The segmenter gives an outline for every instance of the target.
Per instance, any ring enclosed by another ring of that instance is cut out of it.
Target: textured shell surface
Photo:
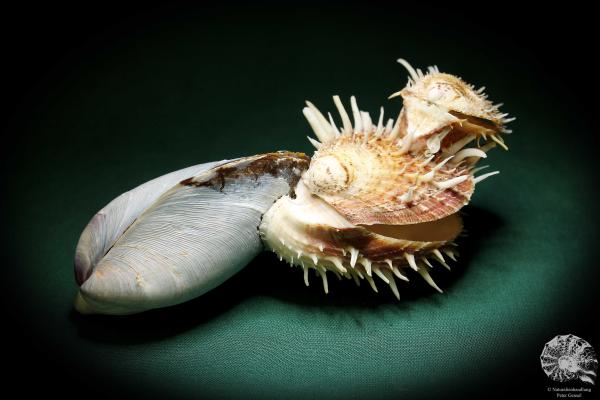
[[[359,283],[364,278],[376,292],[375,275],[389,285],[395,296],[400,298],[395,278],[407,281],[412,269],[437,290],[441,291],[429,274],[435,260],[449,269],[444,255],[455,261],[457,254],[454,241],[463,228],[459,210],[468,203],[478,183],[499,172],[492,172],[476,177],[475,173],[485,167],[476,168],[476,163],[496,144],[506,147],[501,135],[508,132],[503,124],[510,121],[483,94],[457,77],[439,72],[436,67],[430,67],[428,75],[415,70],[405,60],[399,60],[411,74],[406,88],[395,94],[402,97],[404,105],[396,120],[389,118],[384,125],[384,111],[382,107],[376,123],[367,112],[360,110],[354,96],[350,98],[352,121],[339,96],[332,97],[341,120],[340,129],[329,112],[327,117],[309,101],[303,112],[318,140],[308,137],[316,149],[309,167],[296,188],[296,197],[284,196],[265,214],[260,230],[266,246],[288,262],[303,269],[305,284],[309,283],[308,272],[311,268],[322,278],[324,291],[328,292],[327,271]]]
[[[440,73],[436,66],[429,67],[426,75],[419,69],[415,69],[403,59],[398,60],[408,71],[410,76],[406,87],[390,96],[390,98],[401,96],[404,103],[404,109],[400,116],[402,135],[410,134],[413,138],[428,137],[447,128],[455,130],[455,136],[462,136],[466,134],[472,134],[485,137],[489,135],[503,147],[503,142],[500,133],[511,133],[503,126],[515,118],[507,118],[508,114],[502,113],[498,110],[502,104],[493,104],[484,92],[485,87],[477,89],[456,76],[445,73]]]
[[[209,164],[168,177],[152,185],[157,192],[176,179],[174,185],[144,202],[146,207],[139,206],[126,220],[135,219],[125,230],[123,224],[93,219],[84,232],[76,254],[90,254],[90,257],[78,257],[92,260],[91,269],[77,276],[84,276],[74,307],[83,313],[128,314],[184,302],[216,287],[251,261],[263,248],[256,230],[262,216],[275,200],[291,190],[308,164],[308,158],[303,154],[282,152],[243,158],[230,162]],[[130,195],[140,197],[141,188]],[[109,209],[124,207],[110,203]],[[112,212],[113,220],[118,213]],[[111,248],[103,250],[109,243]]]
[[[305,284],[309,284],[308,272],[312,268],[322,279],[325,292],[328,293],[327,271],[332,272],[339,277],[353,279],[358,284],[365,278],[376,292],[377,288],[372,277],[376,275],[388,284],[396,297],[400,296],[393,277],[407,281],[405,268],[412,268],[424,277],[436,290],[441,291],[433,281],[428,272],[432,265],[427,257],[433,257],[447,267],[440,249],[453,258],[455,253],[450,243],[462,230],[461,218],[456,214],[428,224],[422,224],[402,226],[357,226],[352,224],[342,216],[324,200],[310,193],[303,183],[299,182],[295,192],[295,199],[288,195],[282,197],[264,215],[260,228],[261,236],[269,248],[291,264],[299,265],[303,269]],[[428,233],[431,229],[435,234]]]
[[[340,136],[337,140],[324,143],[314,155],[309,169],[303,177],[303,181],[311,192],[321,197],[354,224],[409,224],[432,221],[448,216],[456,212],[469,201],[474,189],[473,179],[469,173],[470,165],[466,163],[457,164],[439,154],[433,158],[424,153],[414,154],[402,151],[396,140],[388,135],[377,135],[372,131]]]
[[[120,195],[95,214],[81,234],[76,250],[74,263],[76,281],[80,286],[88,278],[97,264],[129,226],[137,219],[139,215],[162,195],[166,191],[182,180],[199,174],[214,167],[227,162],[227,160],[202,164],[175,171],[154,179]]]

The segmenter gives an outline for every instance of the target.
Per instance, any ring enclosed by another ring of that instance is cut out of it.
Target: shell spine
[[[330,113],[325,117],[315,105],[307,101],[303,113],[318,140],[308,137],[316,149],[309,167],[296,187],[296,197],[284,196],[266,213],[259,229],[266,247],[278,254],[280,258],[303,269],[304,281],[308,285],[308,270],[314,269],[323,281],[324,291],[328,292],[327,271],[359,283],[365,278],[376,292],[375,276],[384,281],[399,299],[399,293],[394,277],[407,281],[409,270],[414,270],[433,287],[441,292],[429,274],[432,267],[431,258],[449,269],[445,256],[456,261],[455,238],[463,231],[459,210],[468,203],[477,183],[499,172],[495,171],[475,177],[477,161],[488,156],[486,152],[497,145],[507,149],[501,135],[509,132],[503,125],[511,120],[498,111],[499,105],[493,105],[482,92],[455,76],[440,73],[437,67],[430,67],[425,74],[403,60],[398,60],[410,73],[407,87],[389,97],[401,96],[404,104],[396,120],[389,118],[384,126],[384,110],[382,106],[376,124],[368,112],[360,110],[355,96],[350,98],[351,112],[347,112],[338,95],[333,100],[342,122],[339,129]]]

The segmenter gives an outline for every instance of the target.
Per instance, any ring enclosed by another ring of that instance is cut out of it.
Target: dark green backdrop
[[[591,324],[597,321],[597,260],[594,137],[586,94],[591,88],[584,78],[583,33],[558,27],[559,15],[521,15],[518,9],[507,7],[501,15],[456,9],[323,6],[315,3],[284,10],[270,6],[217,8],[125,10],[95,9],[44,9],[32,17],[21,9],[11,45],[13,71],[6,75],[12,98],[6,128],[13,143],[4,148],[6,254],[4,288],[11,371],[29,380],[20,390],[42,387],[49,393],[156,395],[161,396],[247,398],[402,398],[532,393],[543,397],[550,384],[538,364],[543,344],[558,334],[574,333],[600,346]],[[93,213],[122,192],[159,175],[193,164],[283,149],[313,152],[305,137],[311,132],[300,111],[306,98],[326,110],[334,110],[330,95],[357,96],[361,107],[375,113],[383,103],[388,112],[398,113],[400,101],[386,101],[388,95],[404,86],[407,74],[394,60],[402,56],[419,68],[432,64],[486,89],[493,100],[504,102],[506,111],[518,118],[507,141],[510,152],[494,151],[487,161],[502,173],[479,186],[471,204],[465,210],[469,236],[460,240],[461,257],[450,273],[439,267],[433,276],[446,291],[441,296],[420,282],[400,286],[403,299],[399,304],[385,288],[380,296],[347,282],[332,282],[327,296],[317,279],[306,289],[299,271],[279,262],[273,254],[263,253],[242,272],[212,292],[184,305],[129,317],[81,317],[70,308],[77,289],[71,263],[79,234]]]

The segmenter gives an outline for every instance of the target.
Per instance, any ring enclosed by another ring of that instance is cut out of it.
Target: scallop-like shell
[[[456,141],[465,136],[470,134],[487,139],[488,135],[494,141],[506,149],[501,133],[510,133],[503,125],[515,119],[499,111],[500,104],[493,104],[484,93],[485,87],[476,90],[472,85],[468,84],[456,76],[440,72],[436,66],[429,67],[426,75],[419,69],[415,69],[403,59],[398,60],[408,71],[410,76],[406,87],[389,97],[402,96],[404,107],[400,116],[400,134],[404,136],[411,135],[414,141],[422,143],[431,136],[443,132],[450,133],[447,141]]]
[[[433,67],[427,75],[414,71],[414,78],[402,92],[404,107],[396,121],[389,119],[385,125],[383,107],[375,124],[368,113],[360,110],[355,98],[351,97],[352,122],[338,95],[332,98],[341,118],[341,129],[337,126],[331,114],[327,118],[309,101],[303,112],[318,139],[308,138],[317,150],[296,189],[296,197],[284,196],[265,214],[260,230],[265,245],[291,264],[302,267],[307,285],[309,269],[314,269],[322,278],[325,291],[329,291],[326,272],[331,271],[341,277],[353,278],[358,284],[364,277],[376,291],[374,276],[381,278],[399,299],[399,293],[393,277],[407,280],[407,272],[413,269],[437,290],[441,291],[429,274],[432,258],[447,266],[443,253],[454,259],[453,241],[462,231],[462,223],[458,212],[470,199],[477,183],[499,172],[492,172],[475,177],[477,161],[486,157],[486,151],[503,142],[499,139],[504,121],[493,110],[497,109],[460,79],[447,74],[441,74]],[[436,94],[423,99],[423,93],[432,92]],[[464,148],[475,140],[477,146]]]
[[[340,113],[344,126],[343,131],[339,132],[332,118],[327,121],[316,107],[310,103],[304,113],[320,141],[310,140],[317,148],[308,170],[301,179],[311,192],[321,197],[352,223],[357,225],[388,224],[401,225],[428,222],[443,218],[455,213],[469,201],[477,181],[472,174],[475,163],[481,158],[485,158],[488,150],[497,144],[493,141],[480,147],[463,148],[479,137],[473,133],[466,133],[452,126],[425,139],[415,137],[412,131],[401,133],[405,127],[399,118],[395,125],[391,119],[383,127],[383,108],[381,111],[378,124],[374,126],[368,113],[358,110],[356,99],[352,96],[351,101],[355,124],[351,123],[339,98],[334,95],[334,101]],[[413,106],[410,100],[404,110]],[[402,110],[400,118],[407,113]]]
[[[573,334],[556,336],[552,340],[545,344],[543,351],[540,357],[542,367],[547,376],[555,381],[564,382],[576,379],[589,383],[594,384],[596,377],[598,363],[596,355],[591,345],[586,341],[574,335]]]
[[[433,267],[428,257],[435,259],[448,268],[441,251],[455,260],[456,253],[451,243],[463,229],[460,215],[454,214],[431,223],[401,226],[375,225],[366,227],[353,225],[322,199],[310,193],[303,183],[299,182],[296,188],[294,198],[288,195],[282,197],[266,213],[259,229],[263,240],[268,248],[293,265],[303,268],[305,284],[309,284],[309,270],[313,269],[321,276],[325,292],[328,292],[327,272],[331,272],[339,277],[352,278],[358,285],[362,279],[367,280],[375,292],[377,287],[372,277],[376,276],[388,284],[396,297],[400,298],[394,277],[408,282],[407,270],[411,269],[417,272],[431,285],[437,290],[442,291],[433,281],[428,271]]]
[[[443,218],[455,213],[469,201],[474,189],[473,178],[468,164],[452,162],[451,156],[442,159],[441,155],[432,158],[424,154],[415,155],[401,150],[396,140],[387,135],[377,135],[372,131],[368,133],[362,132],[350,135],[342,135],[332,141],[324,143],[313,156],[309,170],[303,176],[303,181],[312,193],[318,195],[352,223],[365,225],[380,224],[405,225],[433,221]]]

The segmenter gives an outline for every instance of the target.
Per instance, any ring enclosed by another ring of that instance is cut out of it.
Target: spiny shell
[[[308,171],[303,175],[303,181],[311,192],[325,200],[353,224],[412,224],[433,221],[455,213],[469,201],[474,189],[474,180],[469,169],[481,158],[486,158],[486,151],[498,144],[505,146],[499,135],[503,131],[504,115],[481,94],[457,77],[439,72],[436,67],[430,67],[428,75],[416,70],[403,60],[399,60],[411,73],[407,87],[399,92],[405,103],[395,124],[391,118],[383,127],[383,107],[376,126],[368,113],[360,110],[354,97],[350,98],[354,125],[350,120],[338,96],[333,98],[343,123],[342,133],[338,130],[330,113],[328,119],[309,101],[303,112],[320,141],[310,140],[317,148]],[[477,148],[462,149],[476,138]],[[480,139],[487,140],[490,134],[490,142],[479,148]]]
[[[403,226],[379,225],[365,227],[353,225],[322,199],[310,193],[303,183],[299,181],[294,198],[287,195],[278,200],[265,214],[259,229],[263,240],[267,247],[289,263],[303,268],[305,282],[308,286],[308,270],[313,269],[321,276],[325,292],[328,293],[327,271],[334,272],[338,277],[353,278],[358,285],[361,279],[366,279],[376,292],[377,288],[372,277],[377,276],[389,285],[394,294],[399,298],[399,293],[393,276],[403,280],[408,280],[406,270],[412,268],[437,290],[442,291],[433,281],[428,272],[432,266],[427,257],[433,257],[448,268],[440,249],[454,259],[455,253],[450,244],[462,230],[462,223],[459,215],[455,214],[431,223]]]
[[[441,156],[430,158],[423,154],[414,155],[403,151],[398,145],[396,140],[388,136],[360,133],[350,135],[342,135],[331,141],[324,143],[314,155],[308,170],[303,176],[303,181],[311,192],[319,196],[333,207],[353,224],[389,224],[402,225],[433,221],[455,213],[469,201],[474,189],[473,179],[469,172],[469,166],[464,164],[456,165],[451,158],[441,159]]]
[[[459,126],[464,130],[474,133],[478,136],[489,136],[503,147],[504,144],[499,134],[509,132],[503,125],[515,119],[499,112],[500,104],[495,105],[489,101],[484,93],[484,87],[477,90],[458,77],[438,71],[437,66],[430,67],[425,75],[420,69],[415,69],[403,59],[397,60],[409,71],[410,75],[407,87],[389,97],[402,96],[404,104],[403,112],[400,117],[402,124],[401,135],[410,134],[417,138],[439,132],[448,127],[455,128]]]
[[[456,77],[439,73],[434,69],[426,76],[407,67],[414,72],[414,79],[401,94],[404,100],[404,107],[396,121],[389,119],[385,125],[382,107],[376,125],[368,113],[359,109],[355,97],[351,97],[352,122],[339,97],[333,98],[343,126],[339,130],[330,113],[327,118],[309,101],[303,112],[318,139],[308,138],[317,149],[307,170],[296,188],[296,198],[284,196],[265,214],[260,230],[265,245],[292,264],[301,266],[308,285],[308,269],[315,269],[323,280],[324,290],[328,291],[326,272],[331,271],[340,277],[353,278],[358,284],[363,277],[377,290],[372,277],[373,272],[390,286],[395,295],[399,295],[393,276],[406,280],[403,270],[411,267],[439,291],[428,272],[431,267],[427,257],[432,256],[446,266],[442,251],[454,258],[450,245],[463,228],[458,212],[469,200],[477,183],[499,172],[493,172],[474,178],[475,164],[497,143],[504,144],[499,137],[503,121],[497,118],[492,123],[481,116],[495,118],[495,114],[484,114],[491,105],[480,98],[472,99],[469,86]],[[454,89],[466,91],[462,98],[451,93]],[[487,140],[487,133],[491,134],[489,143],[479,147],[480,139]],[[476,139],[478,147],[462,149]],[[433,90],[435,96],[420,98]]]

